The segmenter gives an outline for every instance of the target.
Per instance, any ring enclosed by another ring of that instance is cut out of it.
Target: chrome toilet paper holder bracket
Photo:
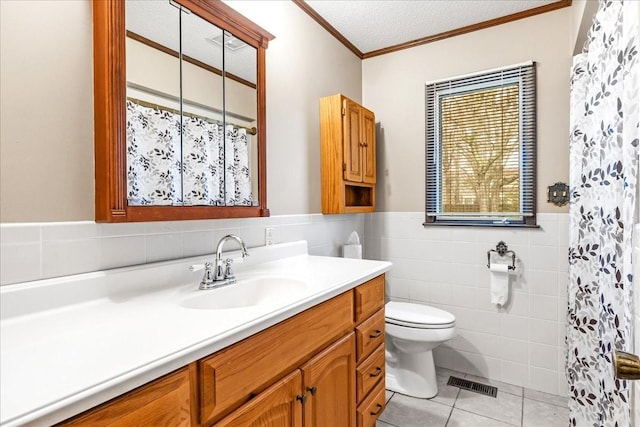
[[[515,262],[516,258],[516,254],[513,250],[509,250],[508,247],[504,241],[499,241],[495,249],[491,249],[487,251],[487,268],[490,268],[491,260],[491,252],[497,253],[500,257],[504,257],[505,255],[510,254],[512,258],[512,265],[509,265],[508,268],[510,270],[515,270],[516,268]]]

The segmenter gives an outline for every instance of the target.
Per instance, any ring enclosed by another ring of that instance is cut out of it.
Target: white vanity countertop
[[[185,307],[179,302],[213,294],[226,288],[207,291],[196,290],[203,271],[195,273],[188,271],[188,265],[214,259],[208,256],[91,273],[0,287],[1,316],[0,333],[0,426],[50,425],[90,408],[247,337],[390,270],[389,262],[308,256],[306,241],[250,249],[247,262],[235,266],[239,283],[229,286],[241,286],[256,277],[291,278],[304,283],[303,289],[295,292],[273,291],[263,303],[251,306],[226,309],[201,309]]]

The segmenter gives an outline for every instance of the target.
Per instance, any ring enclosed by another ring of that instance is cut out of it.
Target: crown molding
[[[390,53],[449,38],[526,18],[540,14],[557,10],[562,8],[571,6],[573,0],[561,0],[548,4],[512,14],[440,33],[428,36],[411,41],[387,47],[364,53],[356,47],[343,35],[327,21],[321,16],[304,0],[291,0],[300,8],[345,46],[361,59],[365,59]]]

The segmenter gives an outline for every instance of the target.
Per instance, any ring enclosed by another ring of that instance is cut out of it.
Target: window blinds
[[[535,151],[536,135],[535,64],[531,62],[511,67],[429,83],[426,86],[426,223],[463,221],[468,222],[520,222],[535,225]]]

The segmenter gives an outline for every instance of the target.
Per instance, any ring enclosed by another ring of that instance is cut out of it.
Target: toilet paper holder
[[[499,256],[504,257],[505,255],[510,254],[512,258],[512,265],[509,265],[508,268],[510,270],[515,270],[516,268],[515,264],[516,256],[515,252],[513,250],[509,250],[508,247],[504,241],[499,241],[495,249],[491,249],[487,251],[487,268],[490,268],[491,260],[491,253],[494,252],[498,254]]]

